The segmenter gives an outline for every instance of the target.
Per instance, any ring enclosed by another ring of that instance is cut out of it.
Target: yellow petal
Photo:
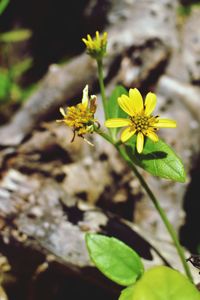
[[[88,95],[88,86],[87,84],[83,90],[82,103],[86,109],[88,106],[88,100],[89,102]]]
[[[146,134],[147,136],[148,137],[155,142],[157,142],[159,139],[157,135],[156,133],[155,135],[155,132],[149,130],[149,132],[148,130]]]
[[[138,153],[141,153],[143,151],[144,141],[144,136],[140,131],[137,135],[137,139],[136,146]]]
[[[107,32],[104,32],[103,34],[103,38],[102,38],[105,44],[107,41]]]
[[[144,107],[143,103],[143,99],[141,95],[141,94],[138,89],[134,88],[135,89],[130,89],[129,92],[129,96],[131,100],[133,103],[134,112],[137,113],[143,112],[142,111]]]
[[[89,42],[92,42],[92,39],[90,35],[88,34],[87,33],[87,38]]]
[[[109,128],[113,128],[120,127],[128,126],[132,124],[131,120],[127,119],[119,118],[112,118],[114,119],[109,119],[105,121],[105,126]]]
[[[60,112],[64,118],[66,115],[66,114],[63,108],[62,107],[58,110],[60,110]]]
[[[82,38],[82,41],[86,44],[84,45],[88,46],[88,41],[84,38]]]
[[[124,110],[128,115],[133,116],[135,114],[134,105],[133,99],[132,99],[125,95],[122,95],[122,96],[118,98],[118,103],[122,110]]]
[[[168,119],[159,119],[157,123],[156,121],[153,125],[153,127],[160,128],[175,128],[176,126],[176,121]]]
[[[155,109],[156,103],[156,95],[153,93],[149,92],[146,97],[145,102],[145,115],[149,116],[153,111]]]
[[[136,130],[135,130],[130,127],[129,127],[124,130],[123,131],[121,135],[121,141],[124,142],[125,142],[129,139],[135,134]]]
[[[99,39],[99,33],[100,32],[96,31],[96,36],[97,42]]]

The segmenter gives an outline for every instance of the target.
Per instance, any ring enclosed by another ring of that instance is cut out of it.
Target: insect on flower
[[[96,123],[98,127],[100,126],[98,122],[94,117],[95,112],[97,107],[96,103],[96,99],[97,99],[95,95],[88,96],[88,86],[87,84],[83,91],[83,93],[82,102],[74,106],[68,107],[66,111],[62,108],[60,108],[60,113],[62,114],[63,118],[64,119],[58,120],[56,121],[59,122],[63,122],[68,126],[72,128],[74,134],[72,139],[71,142],[73,142],[76,135],[76,134],[81,137],[88,143],[93,146],[94,145],[83,136],[88,133],[93,133],[95,125]]]
[[[126,127],[123,131],[121,135],[121,140],[123,143],[130,139],[135,133],[137,135],[137,139],[136,144],[137,152],[140,153],[143,151],[144,143],[144,138],[145,136],[149,138],[155,142],[157,142],[159,138],[155,132],[160,128],[175,128],[177,123],[173,120],[165,119],[160,119],[159,116],[153,116],[152,113],[156,105],[156,94],[149,92],[146,97],[144,103],[142,97],[138,89],[134,88],[129,90],[129,96],[124,94],[118,98],[118,103],[122,110],[128,114],[129,118],[117,118],[109,119],[105,122],[105,126],[109,128]]]

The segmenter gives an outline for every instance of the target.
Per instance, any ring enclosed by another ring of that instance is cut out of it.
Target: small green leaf
[[[19,62],[13,66],[12,66],[10,71],[12,75],[12,78],[17,79],[24,74],[27,70],[31,68],[33,63],[33,59],[31,58],[27,58]]]
[[[31,37],[32,33],[30,30],[26,29],[18,29],[11,31],[0,34],[0,41],[5,43],[9,43],[20,42],[29,39]]]
[[[92,260],[98,269],[107,277],[113,281],[121,285],[126,286],[134,283],[144,272],[144,268],[140,258],[137,253],[125,244],[118,239],[97,234],[86,234],[86,241],[89,253]]]
[[[177,271],[167,267],[163,266],[159,266],[151,269],[146,272],[142,277],[142,278],[137,281],[134,286],[129,287],[123,290],[118,300],[167,300],[200,300],[200,293],[192,283],[183,275]]]
[[[9,0],[0,0],[0,15],[2,15],[9,3]]]
[[[133,162],[153,175],[163,178],[169,179],[180,182],[185,182],[186,176],[183,164],[179,157],[176,154],[164,141],[160,140],[158,142],[154,142],[148,138],[146,139],[143,151],[141,154],[138,154],[136,147],[136,136],[132,137],[126,144],[126,151],[131,161]]]
[[[10,78],[8,73],[6,69],[0,68],[0,102],[5,102],[9,92],[11,84]]]
[[[128,93],[126,89],[123,86],[119,85],[115,87],[115,88],[112,92],[107,102],[107,107],[106,107],[109,120],[111,118],[127,118],[127,114],[122,110],[118,104],[118,103],[117,99],[123,94],[128,95]],[[111,128],[109,129],[114,139],[115,139],[117,134],[120,129],[121,128]]]

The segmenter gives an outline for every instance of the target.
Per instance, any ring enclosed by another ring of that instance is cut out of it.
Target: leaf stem
[[[97,133],[110,143],[114,145],[115,145],[114,141],[113,141],[112,137],[105,132],[95,126],[94,129],[95,132]]]

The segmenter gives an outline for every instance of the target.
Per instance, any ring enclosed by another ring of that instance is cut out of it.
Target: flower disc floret
[[[145,136],[149,138],[155,142],[157,142],[159,138],[155,132],[160,128],[175,128],[177,123],[173,120],[167,119],[160,119],[159,116],[153,116],[152,113],[156,105],[156,94],[149,92],[146,97],[144,102],[139,90],[135,89],[129,89],[129,96],[123,95],[118,98],[118,103],[122,110],[124,110],[128,114],[129,118],[125,119],[121,118],[117,118],[109,119],[105,122],[105,126],[109,128],[124,127],[124,126],[128,128],[124,129],[121,135],[121,141],[125,142],[131,138],[135,133],[137,136],[136,147],[139,154],[143,151],[144,143],[144,138]]]
[[[87,49],[87,53],[94,58],[98,60],[101,59],[102,59],[103,55],[104,57],[106,53],[107,41],[107,32],[104,32],[102,36],[100,36],[98,31],[96,31],[96,35],[92,40],[92,38],[88,33],[87,38],[88,39],[83,38],[82,40],[85,44]]]
[[[62,120],[57,120],[57,122],[64,122],[65,124],[73,129],[74,135],[72,141],[74,140],[75,134],[82,137],[86,134],[89,133],[93,133],[95,123],[98,123],[96,119],[95,120],[94,115],[96,111],[96,96],[92,95],[93,96],[88,97],[88,86],[86,86],[83,91],[83,93],[82,102],[74,106],[68,107],[66,111],[62,108],[60,108],[60,113],[62,114],[63,118]]]

